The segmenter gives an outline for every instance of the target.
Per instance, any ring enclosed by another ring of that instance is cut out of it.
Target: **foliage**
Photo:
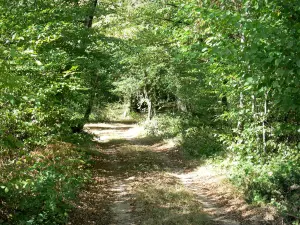
[[[252,158],[248,157],[248,159],[235,159],[232,175],[232,179],[246,194],[249,201],[260,204],[269,203],[279,208],[286,218],[293,220],[299,218],[299,207],[300,201],[299,197],[300,191],[298,183],[300,178],[299,157],[295,158],[290,156],[275,155],[269,159],[268,163],[263,164],[259,164]]]
[[[52,1],[36,4],[32,1],[1,3],[1,42],[4,43],[1,48],[5,57],[1,59],[0,68],[3,72],[1,85],[6,88],[1,88],[1,105],[0,116],[5,119],[0,124],[1,135],[2,139],[8,136],[16,138],[15,142],[21,141],[25,144],[39,145],[47,143],[52,137],[68,131],[79,124],[84,123],[84,118],[87,108],[92,106],[90,102],[94,100],[94,95],[103,96],[102,92],[109,86],[106,81],[107,76],[111,63],[109,52],[113,47],[108,48],[109,39],[104,40],[100,32],[87,28],[79,21],[87,17],[88,4],[77,5],[73,2],[59,1]],[[93,94],[91,99],[91,90]],[[101,91],[97,91],[101,87]]]
[[[191,156],[196,157],[202,157],[206,158],[211,156],[215,156],[223,150],[221,143],[219,143],[215,135],[215,131],[210,127],[206,126],[198,126],[196,127],[190,127],[184,131],[184,132],[181,143],[183,150]]]
[[[278,179],[287,180],[287,185],[299,185],[300,181],[298,175],[287,176],[290,167],[297,174],[297,159],[299,152],[297,146],[299,142],[299,82],[299,1],[279,1],[196,1],[191,0],[169,2],[161,1],[143,1],[131,8],[130,16],[124,18],[135,32],[128,38],[135,47],[125,65],[129,68],[117,84],[119,89],[126,87],[132,87],[130,94],[142,92],[145,87],[152,92],[149,104],[161,102],[166,103],[175,102],[179,111],[183,112],[181,127],[182,138],[185,149],[193,155],[202,155],[222,149],[216,138],[223,142],[232,161],[238,161],[240,165],[247,165],[258,174],[260,170],[263,179],[257,181],[251,175],[239,176],[239,171],[235,171],[247,193],[262,192],[263,183],[271,189],[267,198],[261,197],[268,203],[272,198],[279,205],[285,205],[293,199],[288,197],[289,191],[276,181],[264,180],[263,166],[270,161],[269,170],[277,175]],[[159,123],[153,121],[149,123],[150,130],[156,134],[173,133],[173,125],[167,117]],[[282,162],[282,167],[274,165],[276,160]],[[160,64],[165,71],[156,72]],[[294,211],[290,209],[288,213],[297,218]],[[258,195],[248,194],[249,198],[255,199]],[[161,95],[156,95],[162,88],[165,93]],[[295,201],[296,206],[286,208],[298,208],[299,201]],[[284,197],[278,197],[277,191]],[[290,178],[295,184],[289,183]],[[251,164],[246,163],[251,159]]]
[[[119,102],[115,102],[113,103],[108,103],[105,108],[100,107],[96,106],[95,107],[91,115],[90,120],[92,122],[109,122],[122,121],[122,123],[128,123],[132,122],[133,123],[138,122],[144,120],[144,116],[140,114],[133,111],[132,111],[128,113],[127,109],[127,105]]]
[[[82,184],[88,180],[89,175],[85,169],[87,165],[87,157],[72,145],[65,143],[56,143],[58,144],[48,145],[46,149],[38,149],[29,153],[18,157],[14,160],[1,164],[1,182],[0,186],[1,208],[0,215],[1,223],[6,224],[61,224],[66,221],[70,207],[70,200],[74,199],[77,191]]]
[[[181,130],[181,120],[180,116],[172,114],[166,115],[168,114],[160,114],[162,115],[158,115],[155,117],[150,121],[146,121],[144,126],[148,135],[166,138],[171,138],[176,136],[180,134]]]
[[[65,223],[70,204],[69,200],[73,198],[78,188],[87,178],[83,169],[85,162],[85,155],[72,147],[64,144],[50,145],[71,132],[80,132],[88,118],[94,102],[105,99],[105,92],[110,86],[108,78],[113,62],[114,40],[104,37],[100,29],[96,30],[86,25],[87,19],[96,16],[91,13],[93,8],[89,1],[35,1],[0,1],[0,56],[0,115],[2,119],[0,123],[0,180],[1,184],[0,193],[1,202],[0,223],[15,224],[60,224]]]
[[[223,147],[217,136],[218,131],[214,130],[213,126],[210,125],[202,121],[198,118],[196,119],[190,116],[177,114],[165,114],[159,114],[150,121],[145,122],[144,126],[148,135],[163,138],[176,138],[178,143],[181,147],[181,148],[188,157],[204,158],[217,156],[223,149]]]
[[[193,156],[210,156],[221,150],[220,140],[226,148],[231,161],[239,163],[241,171],[234,171],[233,180],[242,185],[249,198],[255,201],[262,200],[278,205],[286,215],[292,215],[294,220],[300,217],[294,209],[299,207],[299,202],[289,188],[300,183],[298,170],[300,110],[299,98],[300,52],[299,1],[219,0],[214,1],[178,0],[171,1],[129,0],[79,1],[75,0],[27,1],[1,1],[0,2],[0,117],[0,157],[5,165],[14,160],[31,155],[31,151],[71,132],[81,132],[96,104],[102,116],[93,118],[103,119],[106,102],[123,101],[125,112],[148,112],[148,128],[153,135],[168,136],[181,135],[183,148]],[[54,184],[56,170],[49,165],[50,186]],[[162,112],[176,113],[181,116],[154,116]],[[7,191],[5,183],[2,192]],[[275,175],[268,176],[269,171]],[[41,177],[49,176],[41,173]],[[271,190],[266,190],[263,184]]]

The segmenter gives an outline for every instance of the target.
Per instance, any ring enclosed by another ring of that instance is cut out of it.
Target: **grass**
[[[151,225],[169,225],[208,224],[209,219],[207,215],[202,212],[202,205],[197,199],[195,195],[187,190],[176,177],[167,174],[170,172],[189,166],[178,152],[170,150],[167,143],[157,137],[144,137],[125,143],[118,140],[114,140],[109,143],[104,143],[102,147],[109,148],[117,148],[122,150],[115,153],[119,162],[118,170],[128,172],[130,176],[134,175],[134,182],[131,183],[131,191],[130,195],[134,196],[133,203],[133,213],[136,224]]]
[[[71,224],[82,224],[89,221],[99,224],[109,224],[113,221],[123,221],[125,217],[136,224],[151,225],[163,225],[214,224],[220,224],[220,220],[216,220],[214,212],[210,213],[207,207],[207,202],[211,204],[215,211],[221,211],[221,215],[231,219],[233,217],[243,221],[251,219],[255,211],[241,208],[242,200],[233,198],[232,193],[226,192],[229,185],[223,185],[220,179],[206,167],[197,168],[202,161],[187,159],[184,155],[172,142],[168,142],[158,137],[138,137],[127,140],[121,138],[128,130],[119,124],[120,127],[109,128],[109,133],[113,130],[120,135],[119,139],[113,139],[98,143],[94,142],[94,146],[89,146],[89,152],[93,158],[93,181],[86,190],[82,192],[78,206],[71,216]],[[182,176],[176,176],[180,173],[193,177],[192,181],[183,179]],[[121,195],[116,195],[115,190],[121,186]],[[244,218],[244,212],[251,213]],[[115,204],[119,210],[115,211]],[[245,208],[249,206],[245,203]],[[261,216],[266,215],[261,212]],[[194,176],[196,171],[198,175]],[[204,208],[201,202],[205,204]]]
[[[133,193],[136,197],[135,206],[137,212],[139,223],[145,225],[179,225],[198,224],[200,225],[208,223],[208,217],[202,211],[202,204],[196,199],[194,195],[186,190],[180,182],[175,179],[175,178],[162,173],[158,173],[151,176],[147,177],[142,181],[137,183],[133,188]]]

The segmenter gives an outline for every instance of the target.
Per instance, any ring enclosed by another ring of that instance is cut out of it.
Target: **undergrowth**
[[[182,151],[188,156],[194,157],[201,158],[213,157],[217,155],[222,151],[222,146],[218,139],[215,133],[220,132],[214,129],[212,125],[197,119],[193,119],[184,115],[176,114],[160,114],[153,119],[145,124],[145,128],[148,134],[164,138],[172,138],[176,137],[178,143],[181,147]]]
[[[205,121],[187,117],[170,115],[159,115],[150,122],[146,127],[149,133],[155,136],[160,136],[168,138],[173,137],[178,137],[180,147],[187,157],[209,159],[209,162],[217,164],[221,163],[230,173],[230,179],[232,183],[239,187],[248,202],[254,204],[275,206],[284,218],[288,224],[299,224],[300,220],[300,156],[299,152],[300,146],[294,145],[283,144],[276,145],[277,150],[272,153],[271,151],[267,154],[262,154],[257,152],[258,146],[253,145],[250,138],[247,142],[241,143],[233,139],[231,134],[219,128],[219,124],[210,124]],[[269,149],[275,149],[272,144],[270,140]]]
[[[62,224],[66,223],[71,206],[71,202],[76,196],[78,190],[89,178],[89,174],[86,169],[88,165],[88,156],[77,146],[73,144],[62,142],[57,142],[54,144],[50,144],[43,148],[41,147],[31,151],[26,151],[20,150],[12,156],[8,157],[1,157],[0,168],[0,224],[14,224],[18,225],[29,224]]]
[[[276,207],[286,219],[289,224],[298,224],[300,217],[300,188],[299,184],[300,178],[300,162],[299,157],[288,157],[281,155],[275,155],[266,162],[261,163],[249,158],[239,158],[235,157],[232,162],[225,162],[231,171],[231,181],[243,191],[247,200],[252,203],[262,205],[268,204]]]
[[[165,114],[160,114],[156,116],[151,120],[146,121],[144,125],[146,131],[148,135],[158,137],[167,138],[171,138],[176,136],[180,134],[181,130],[181,118],[179,115]]]
[[[105,108],[95,107],[95,108],[91,114],[90,118],[90,122],[114,122],[119,121],[125,123],[134,123],[140,121],[144,119],[144,116],[140,113],[133,112],[132,110],[130,113],[126,107],[126,105],[118,103],[108,103]]]

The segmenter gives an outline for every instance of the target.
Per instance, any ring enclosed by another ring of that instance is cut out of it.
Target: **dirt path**
[[[176,224],[180,225],[207,224],[233,225],[240,224],[282,224],[273,216],[274,212],[269,209],[251,207],[236,194],[233,187],[227,183],[224,175],[216,170],[211,166],[198,166],[199,162],[189,161],[182,156],[173,143],[142,136],[143,129],[137,125],[116,123],[114,124],[89,124],[85,127],[95,135],[95,142],[89,150],[93,153],[93,180],[79,196],[78,201],[74,204],[75,208],[70,217],[69,224],[77,225],[88,224],[111,225],[161,225]]]

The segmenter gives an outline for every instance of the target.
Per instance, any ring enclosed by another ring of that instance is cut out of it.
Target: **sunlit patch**
[[[187,172],[179,174],[173,174],[171,175],[175,176],[180,179],[184,182],[188,182],[190,180],[201,179],[206,178],[206,181],[216,182],[220,182],[226,178],[226,176],[219,173],[216,170],[213,166],[209,165],[204,165],[206,166],[200,166],[189,172]]]
[[[85,126],[85,130],[95,136],[94,140],[101,143],[105,143],[115,139],[121,139],[130,140],[138,137],[142,134],[144,130],[143,127],[141,127],[135,124],[124,124],[118,123],[114,124],[99,123],[95,124],[86,124]]]
[[[138,210],[137,213],[142,224],[152,225],[175,224],[181,225],[196,224],[207,224],[209,218],[202,210],[202,204],[195,198],[194,194],[185,189],[185,187],[175,177],[160,173],[156,173],[142,179],[141,178],[133,184],[133,188],[132,193],[136,195],[136,199],[134,205]]]
[[[90,201],[78,209],[85,219],[80,221],[92,221],[88,224],[93,224],[101,220],[105,224],[130,224],[163,225],[167,224],[178,225],[203,224],[216,225],[235,225],[245,221],[252,225],[252,221],[273,220],[269,215],[248,205],[226,180],[226,171],[218,170],[215,166],[208,164],[199,165],[199,160],[189,160],[184,157],[173,140],[167,141],[156,137],[144,135],[143,128],[137,125],[117,123],[111,124],[98,123],[85,125],[85,130],[95,135],[96,145],[95,150],[100,154],[94,154],[95,184],[91,185],[89,190],[83,194],[83,203]]]

